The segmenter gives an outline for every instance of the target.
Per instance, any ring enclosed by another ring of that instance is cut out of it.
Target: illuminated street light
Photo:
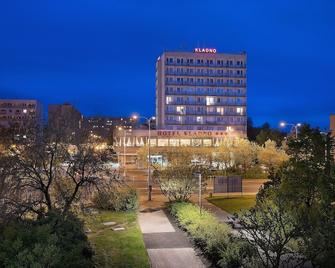
[[[295,133],[295,137],[297,140],[298,136],[298,128],[301,127],[302,124],[300,123],[295,124],[289,123],[283,121],[281,122],[280,123],[280,127],[284,128],[284,127],[288,126],[292,126],[293,129],[294,127]]]
[[[132,117],[134,120],[141,119],[141,118],[146,120],[148,124],[149,131],[148,136],[148,143],[147,141],[148,147],[148,175],[147,179],[148,189],[148,201],[151,201],[152,199],[152,192],[151,173],[151,153],[150,149],[151,131],[151,121],[156,119],[154,116],[150,117],[149,118],[137,115],[133,115]]]

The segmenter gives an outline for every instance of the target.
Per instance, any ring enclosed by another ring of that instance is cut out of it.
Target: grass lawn
[[[256,196],[252,196],[248,195],[250,196],[243,196],[225,197],[221,196],[209,198],[207,198],[207,200],[216,206],[232,214],[238,212],[243,209],[248,209],[255,205],[255,202]]]
[[[117,212],[103,211],[96,215],[86,216],[84,217],[85,225],[93,232],[88,234],[89,241],[94,249],[95,253],[94,259],[97,267],[149,267],[149,262],[147,252],[145,248],[142,235],[138,225],[136,212]],[[102,222],[113,221],[126,228],[124,231],[112,231],[110,226],[104,226]]]

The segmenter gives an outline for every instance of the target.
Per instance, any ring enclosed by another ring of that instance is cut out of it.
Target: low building
[[[42,113],[41,104],[37,100],[17,99],[0,99],[0,128],[6,128],[23,129],[29,126],[34,126],[42,124]]]
[[[208,147],[217,146],[221,143],[223,139],[231,136],[236,137],[242,134],[238,133],[224,131],[184,130],[150,130],[150,147],[184,146],[201,146]],[[117,131],[114,136],[114,143],[116,147],[141,147],[147,145],[149,141],[149,134],[148,130],[137,129],[128,132],[122,131]]]

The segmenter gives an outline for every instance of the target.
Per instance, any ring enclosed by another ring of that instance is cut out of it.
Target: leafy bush
[[[138,199],[136,189],[132,188],[121,188],[123,189],[116,188],[112,188],[114,189],[102,190],[97,193],[93,199],[93,202],[96,207],[100,209],[116,211],[123,211],[136,210],[138,206]]]
[[[250,261],[254,253],[253,249],[242,239],[231,234],[231,229],[227,224],[219,222],[211,213],[203,210],[200,215],[199,207],[193,204],[184,202],[175,202],[169,204],[168,208],[170,212],[177,220],[181,227],[187,231],[194,240],[195,242],[214,264],[223,267],[241,267],[241,265]]]
[[[5,225],[0,226],[0,267],[89,267],[93,267],[92,257],[93,253],[90,247],[86,236],[83,231],[83,224],[75,217],[69,214],[65,219],[56,213],[48,214],[45,218],[34,221],[12,221]]]

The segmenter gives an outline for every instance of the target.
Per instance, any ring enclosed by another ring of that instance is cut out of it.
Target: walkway
[[[200,258],[196,253],[186,235],[185,232],[181,231],[172,223],[163,210],[159,209],[157,210],[146,210],[149,212],[139,212],[139,223],[144,239],[145,244],[151,263],[151,267],[156,268],[183,268],[187,267],[202,268],[206,267]]]

